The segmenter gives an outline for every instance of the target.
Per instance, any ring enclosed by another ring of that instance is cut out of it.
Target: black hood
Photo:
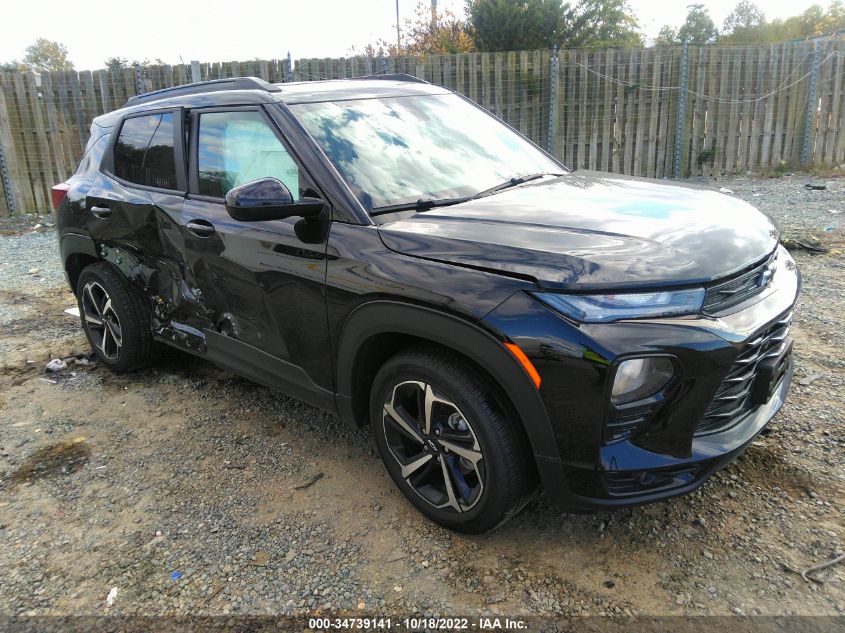
[[[408,255],[532,278],[541,286],[551,288],[675,285],[707,282],[731,274],[763,258],[777,247],[778,229],[770,218],[741,200],[717,192],[687,185],[665,184],[640,179],[578,171],[550,181],[516,187],[491,196],[415,214],[410,218],[380,225],[379,232],[386,247]]]

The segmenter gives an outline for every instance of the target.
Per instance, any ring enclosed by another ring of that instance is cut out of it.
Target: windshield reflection
[[[497,120],[456,95],[428,95],[299,104],[290,105],[291,109],[327,155],[367,210],[432,198],[440,199],[469,196],[516,176],[542,172],[560,172],[562,168],[534,146]]]

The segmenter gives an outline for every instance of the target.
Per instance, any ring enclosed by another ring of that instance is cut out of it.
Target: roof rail
[[[380,80],[401,81],[417,83],[423,83],[428,84],[429,82],[412,75],[404,73],[393,73],[389,74],[374,74],[349,78],[355,80]]]
[[[281,88],[256,77],[237,77],[225,79],[205,81],[167,88],[138,95],[129,98],[124,105],[128,106],[146,103],[173,96],[180,96],[210,92],[233,90],[262,90],[268,92],[280,92]]]

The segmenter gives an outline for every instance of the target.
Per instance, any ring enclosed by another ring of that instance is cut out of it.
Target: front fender
[[[369,338],[379,334],[394,333],[415,336],[443,346],[467,357],[484,369],[506,393],[514,407],[531,445],[544,486],[558,487],[564,481],[554,434],[543,401],[524,369],[503,345],[503,341],[478,325],[433,309],[389,300],[377,300],[358,306],[347,318],[340,333],[337,362],[337,408],[342,418],[348,422],[356,423],[354,410],[352,405],[353,375],[357,353]]]

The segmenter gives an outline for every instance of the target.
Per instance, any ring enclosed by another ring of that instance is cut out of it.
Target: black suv
[[[607,174],[571,172],[531,142],[461,96],[407,76],[272,85],[251,77],[195,84],[134,97],[122,109],[96,118],[77,174],[54,189],[63,266],[79,303],[83,327],[101,362],[118,372],[152,363],[158,344],[171,345],[333,412],[352,425],[370,425],[387,470],[410,502],[431,519],[456,530],[481,533],[517,513],[540,483],[548,496],[568,510],[591,510],[659,500],[690,491],[739,454],[785,402],[793,370],[789,329],[801,279],[771,220],[744,202],[711,191]]]

